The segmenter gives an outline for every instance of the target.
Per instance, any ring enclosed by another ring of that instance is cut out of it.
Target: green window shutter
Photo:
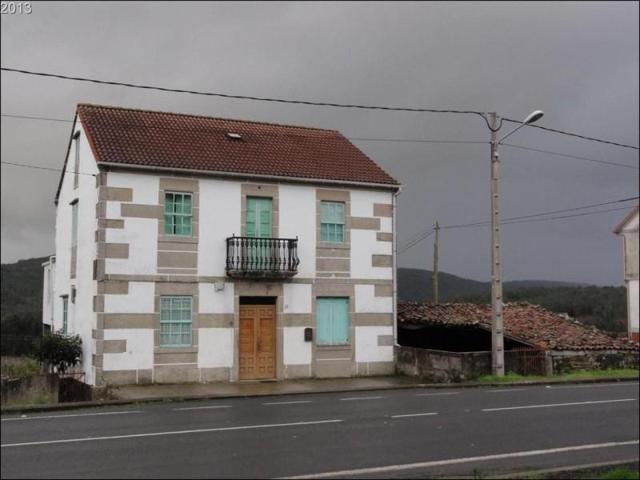
[[[183,347],[192,345],[192,297],[188,296],[160,296],[160,346],[167,347]]]
[[[246,236],[260,238],[271,238],[272,222],[272,201],[270,198],[252,197],[247,197],[246,206]]]
[[[192,236],[192,222],[193,218],[192,211],[192,193],[182,193],[166,192],[165,197],[164,224],[164,233],[168,235]]]
[[[328,298],[318,298],[316,302],[316,343],[319,345],[345,345],[349,343],[349,327],[348,304],[348,298]]]
[[[340,243],[344,243],[344,230],[345,204],[341,202],[330,202],[322,201],[320,207],[320,240],[325,242]]]

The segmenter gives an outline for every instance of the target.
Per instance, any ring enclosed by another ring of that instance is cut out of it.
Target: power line
[[[412,112],[444,113],[457,114],[470,114],[483,115],[483,112],[468,110],[444,109],[405,107],[394,107],[352,104],[343,104],[339,103],[310,101],[241,95],[172,88],[103,80],[85,77],[77,77],[59,74],[32,71],[5,67],[1,67],[0,70],[4,71],[29,75],[93,83],[105,85],[120,86],[158,91],[206,96],[279,103],[344,108]]]
[[[594,159],[551,151],[511,144],[505,143],[504,146],[541,153],[563,157],[583,160],[591,162],[613,166],[623,167],[637,170],[640,168],[638,167],[626,164],[608,161]]]
[[[451,140],[421,139],[393,138],[350,137],[344,137],[349,140],[354,141],[388,142],[409,143],[446,144],[489,144],[489,142],[481,141]],[[541,153],[563,157],[587,161],[610,166],[621,167],[639,170],[639,167],[626,164],[595,159],[563,153],[512,144],[505,143],[504,146]],[[6,114],[0,114],[1,117],[30,120],[59,122],[64,123],[73,123],[73,120],[58,118],[28,115]],[[165,129],[185,130],[181,128],[169,127],[157,127],[139,124],[146,128],[160,128]],[[128,125],[136,125],[129,123]]]
[[[476,114],[486,120],[484,112],[469,110],[426,108],[422,107],[395,107],[327,102],[310,101],[228,94],[224,93],[172,88],[122,82],[102,80],[93,78],[73,76],[5,67],[0,67],[1,71],[44,77],[75,81],[86,82],[104,85],[118,86],[175,93],[179,93],[226,98],[301,105],[359,109],[409,112],[463,114]],[[610,145],[639,150],[639,147],[577,134],[565,131],[537,125],[530,126],[555,133],[566,135]],[[515,123],[523,122],[503,117],[504,121]]]
[[[64,169],[39,166],[26,164],[10,162],[5,161],[1,161],[0,163],[13,166],[25,168],[37,169],[41,170],[54,171],[59,172]],[[80,175],[85,175],[96,176],[96,174],[77,172]],[[71,173],[75,174],[76,172],[69,171],[66,173]]]
[[[640,150],[640,147],[610,141],[582,135],[569,132],[557,129],[542,126],[534,124],[529,124],[526,126],[532,127],[551,132],[597,142],[631,149]],[[521,121],[507,118],[503,118],[503,120],[508,122],[520,124],[523,122]]]
[[[537,217],[580,210],[636,200],[640,197],[636,196],[622,199],[570,208],[537,213],[506,218],[500,224],[520,223],[551,220],[561,218],[570,218],[574,216],[580,216],[627,209],[629,207],[622,207],[611,210],[605,210],[572,215],[539,219],[533,219]],[[400,254],[429,237],[433,232],[433,228],[417,234],[417,238],[414,234],[414,239],[407,242],[397,253]],[[445,226],[441,226],[440,229],[453,229],[490,226],[491,221],[482,221],[470,223]]]

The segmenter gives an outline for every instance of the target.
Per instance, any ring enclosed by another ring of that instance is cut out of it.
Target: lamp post
[[[499,207],[500,193],[500,161],[498,147],[501,142],[521,128],[540,119],[543,115],[542,110],[536,110],[527,116],[523,122],[499,140],[497,138],[497,134],[503,124],[496,112],[489,113],[484,117],[491,132],[491,230],[492,234],[491,249],[492,275],[491,293],[492,319],[492,374],[498,376],[504,376],[504,338],[502,277],[500,213]]]

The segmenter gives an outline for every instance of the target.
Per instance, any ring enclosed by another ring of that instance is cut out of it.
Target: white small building
[[[627,289],[628,303],[628,328],[629,336],[633,341],[639,342],[639,250],[639,216],[640,208],[636,207],[630,211],[614,230],[613,232],[623,237],[624,267],[624,278]]]
[[[46,262],[42,263],[43,271],[43,286],[42,309],[43,332],[48,333],[52,331],[53,320],[55,303],[54,298],[55,268],[55,256],[50,256]]]
[[[82,366],[89,384],[116,384],[230,381],[391,374],[394,370],[396,284],[394,246],[396,196],[401,186],[337,131],[82,104],[78,106],[57,194],[55,270],[49,261],[44,270],[54,276],[52,329],[82,336],[84,353]],[[51,316],[43,309],[43,323]]]

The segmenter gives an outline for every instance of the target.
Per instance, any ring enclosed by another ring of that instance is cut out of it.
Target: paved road
[[[34,414],[24,417],[2,417],[1,447],[1,478],[82,477],[236,477],[251,478],[329,475],[392,478],[501,472],[639,459],[639,383],[610,384],[570,385],[439,390],[417,389],[284,396],[143,405]]]

